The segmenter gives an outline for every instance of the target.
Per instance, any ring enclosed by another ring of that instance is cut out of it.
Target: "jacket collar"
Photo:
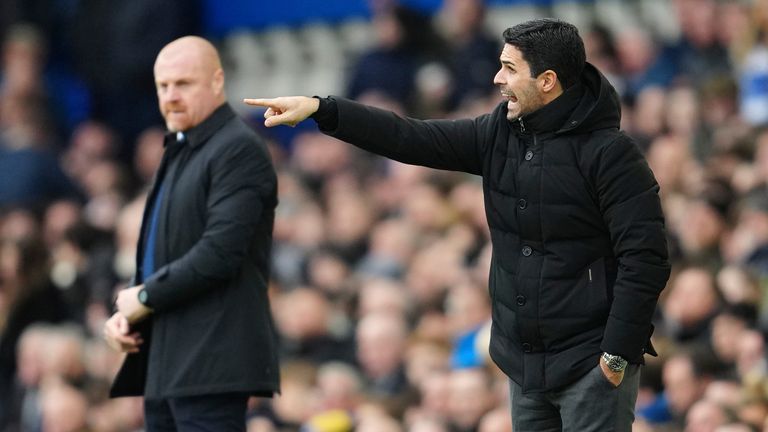
[[[570,116],[579,103],[584,93],[584,89],[581,83],[577,83],[567,89],[559,96],[554,100],[535,111],[526,115],[522,116],[522,119],[517,121],[518,125],[522,121],[526,131],[535,133],[550,132],[554,132],[559,130]]]
[[[620,128],[621,105],[617,93],[608,80],[590,63],[586,63],[580,81],[568,89],[556,99],[538,110],[522,117],[522,123],[525,127],[526,131],[536,133],[548,132],[563,133],[574,131],[584,132],[607,128]],[[521,121],[517,120],[512,122],[514,128],[520,130]]]
[[[202,122],[184,132],[185,140],[192,149],[204,143],[219,129],[227,122],[237,115],[228,103],[224,103],[217,108]],[[166,135],[165,145],[167,146],[169,140],[176,141],[177,133],[170,133]]]

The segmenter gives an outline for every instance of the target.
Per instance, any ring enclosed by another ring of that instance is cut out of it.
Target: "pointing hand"
[[[318,98],[299,96],[281,97],[270,99],[244,99],[244,103],[254,106],[259,106],[267,108],[264,114],[265,120],[264,124],[267,128],[279,125],[287,125],[292,127],[304,120],[317,111],[319,107],[319,102]]]

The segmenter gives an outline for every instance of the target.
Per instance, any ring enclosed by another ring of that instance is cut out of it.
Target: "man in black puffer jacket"
[[[482,175],[487,217],[492,234],[493,254],[489,288],[493,302],[492,358],[511,379],[514,431],[630,431],[644,352],[655,354],[650,344],[652,313],[669,276],[665,229],[656,180],[634,142],[619,130],[620,107],[616,92],[596,68],[585,61],[584,45],[575,26],[558,20],[545,19],[526,22],[506,30],[500,69],[494,79],[506,100],[491,113],[469,120],[413,120],[336,97],[322,98],[292,97],[267,100],[245,100],[249,104],[267,107],[265,125],[295,124],[311,115],[324,133],[401,162]]]

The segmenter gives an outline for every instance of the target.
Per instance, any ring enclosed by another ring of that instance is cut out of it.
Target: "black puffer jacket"
[[[506,121],[506,103],[502,103],[490,114],[467,120],[413,120],[337,98],[325,99],[315,117],[323,132],[378,154],[404,162],[483,175],[487,219],[492,233],[493,253],[489,288],[493,302],[492,358],[525,392],[547,390],[566,385],[596,366],[601,351],[619,354],[634,363],[642,363],[643,353],[650,349],[651,319],[659,295],[669,276],[665,231],[657,184],[649,167],[631,139],[619,131],[620,107],[614,89],[594,67],[587,64],[582,81],[539,110],[514,122]]]

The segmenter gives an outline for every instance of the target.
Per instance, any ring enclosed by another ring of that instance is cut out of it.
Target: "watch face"
[[[146,304],[147,299],[147,295],[146,291],[142,289],[142,290],[139,291],[138,296],[140,303],[145,304]]]
[[[619,372],[624,370],[627,364],[626,360],[619,356],[605,353],[604,352],[603,357],[608,367],[608,368],[615,372]]]

